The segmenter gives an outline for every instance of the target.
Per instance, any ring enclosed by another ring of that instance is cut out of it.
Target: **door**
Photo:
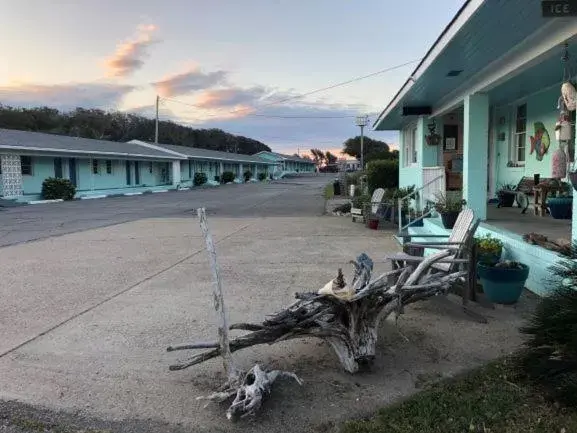
[[[126,183],[127,185],[131,185],[132,183],[131,168],[130,161],[126,160],[125,162],[126,176]]]
[[[76,158],[70,158],[69,161],[69,178],[71,183],[75,186],[77,186],[77,171]]]
[[[135,182],[135,185],[139,185],[140,183],[140,172],[139,161],[134,161]]]
[[[62,162],[62,158],[54,158],[54,174],[55,178],[61,178],[63,177]]]

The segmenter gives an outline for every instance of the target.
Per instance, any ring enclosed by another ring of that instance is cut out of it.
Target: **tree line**
[[[155,133],[155,120],[131,113],[119,112],[107,112],[102,110],[78,108],[68,112],[61,111],[48,107],[22,108],[0,105],[0,128],[22,130],[112,141],[123,142],[135,139],[154,143]],[[254,154],[258,152],[271,150],[266,144],[253,139],[228,133],[218,129],[196,129],[188,126],[180,125],[171,121],[159,121],[159,143],[178,145],[245,154]]]

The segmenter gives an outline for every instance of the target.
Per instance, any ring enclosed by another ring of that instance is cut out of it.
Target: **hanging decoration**
[[[544,125],[543,122],[534,122],[534,129],[535,131],[534,136],[530,137],[531,146],[530,150],[530,154],[535,153],[538,161],[542,160],[544,155],[547,153],[550,146],[550,138],[549,134]]]
[[[566,155],[564,143],[560,142],[557,150],[553,153],[552,158],[552,178],[561,179],[565,178],[567,175],[567,155]]]
[[[429,135],[426,135],[426,141],[428,145],[437,145],[440,143],[441,137],[440,135],[436,133],[436,124],[434,120],[433,119],[429,125],[428,124]]]

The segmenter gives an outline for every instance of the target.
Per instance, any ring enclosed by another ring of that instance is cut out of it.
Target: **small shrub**
[[[367,180],[370,194],[372,194],[376,188],[380,188],[389,189],[398,188],[399,183],[399,169],[398,160],[377,160],[367,163]]]
[[[222,173],[221,178],[223,183],[229,183],[234,181],[235,177],[234,173],[230,171],[226,171]]]
[[[221,183],[220,182],[220,176],[216,175],[215,177],[214,175],[214,181]]]
[[[44,180],[42,186],[41,194],[43,199],[48,200],[62,199],[65,200],[71,200],[74,198],[76,191],[76,187],[67,179],[55,178],[51,177]]]
[[[263,181],[267,179],[267,174],[263,172],[259,173],[258,174],[258,179],[259,181]]]
[[[541,299],[531,319],[520,331],[528,337],[525,343],[525,348],[518,357],[519,365],[528,378],[540,385],[552,398],[562,403],[572,406],[577,405],[577,241],[571,246],[571,253],[569,258],[561,260],[550,267],[551,278],[546,285],[554,290],[551,294]]]
[[[193,182],[194,186],[199,186],[204,185],[207,181],[208,179],[206,174],[201,172],[198,172],[194,174],[194,177]]]
[[[243,175],[244,177],[244,181],[247,182],[251,179],[253,175],[251,171],[250,170],[246,170]]]

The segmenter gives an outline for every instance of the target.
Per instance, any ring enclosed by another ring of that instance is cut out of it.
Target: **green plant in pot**
[[[433,204],[434,208],[440,215],[444,227],[448,229],[452,229],[463,207],[467,202],[463,199],[445,194],[440,193],[435,196],[435,200]]]
[[[478,262],[493,265],[499,262],[501,258],[503,246],[503,242],[499,239],[493,237],[489,234],[483,235],[485,236],[475,238],[475,244],[477,251]]]
[[[557,181],[553,181],[553,186],[561,189],[556,192],[555,197],[551,197],[546,201],[551,215],[555,219],[572,219],[572,200],[573,202],[571,187],[567,182]]]
[[[517,302],[525,286],[529,273],[529,267],[522,263],[507,260],[492,264],[479,262],[477,265],[477,272],[486,297],[490,302],[501,304],[513,304]]]
[[[512,207],[514,203],[515,199],[515,194],[512,192],[516,189],[516,185],[510,184],[504,184],[500,186],[500,187],[497,193],[498,203],[498,207]]]

